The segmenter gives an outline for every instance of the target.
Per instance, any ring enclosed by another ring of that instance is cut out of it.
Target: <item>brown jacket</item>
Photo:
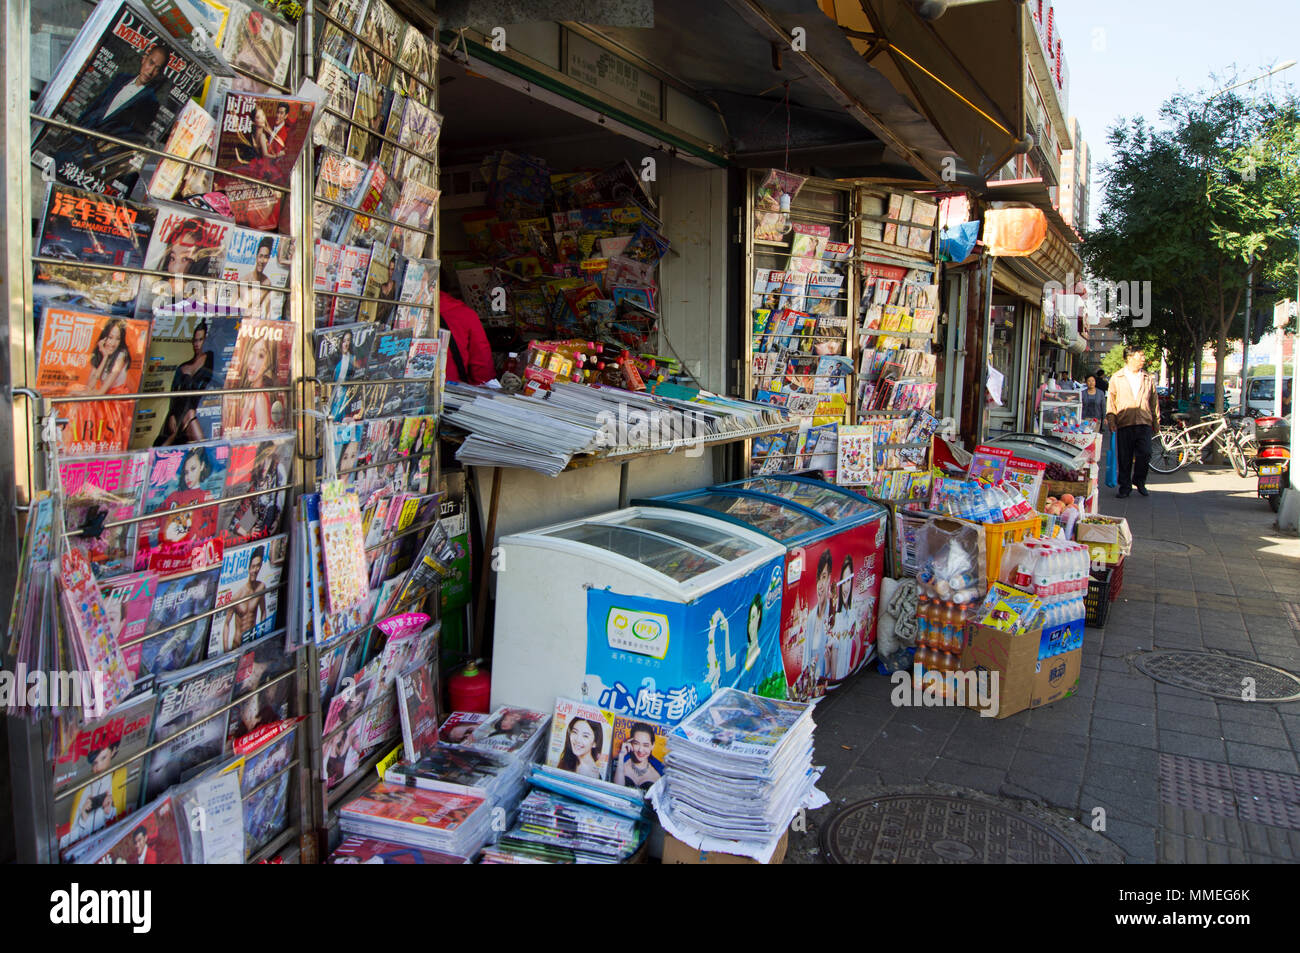
[[[1143,370],[1137,393],[1133,392],[1125,369],[1120,369],[1111,376],[1108,388],[1106,414],[1108,425],[1113,429],[1138,425],[1146,425],[1158,430],[1159,422],[1159,405],[1154,378]]]

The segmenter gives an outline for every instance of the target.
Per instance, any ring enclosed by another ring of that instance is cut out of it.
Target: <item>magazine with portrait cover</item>
[[[159,635],[142,642],[140,674],[178,670],[197,663],[204,655],[210,618],[191,619],[196,615],[207,613],[213,608],[219,581],[220,565],[213,568],[158,580],[146,629],[147,633]]]
[[[448,837],[463,827],[472,829],[481,824],[485,827],[486,801],[481,797],[450,792],[431,791],[391,784],[380,781],[358,797],[342,806],[339,811],[340,827],[344,832],[371,836],[404,835],[412,838],[410,843],[422,845],[429,841],[450,842]]]
[[[193,99],[185,103],[167,139],[164,150],[170,156],[194,160],[211,166],[215,151],[216,119]],[[146,191],[149,197],[156,200],[173,200],[211,191],[211,172],[177,159],[164,159],[157,162]]]
[[[431,229],[437,210],[440,191],[414,178],[409,178],[403,182],[397,202],[392,213],[392,218],[406,227],[394,228],[393,238],[400,241],[403,254],[408,257],[422,257],[431,237],[427,232]]]
[[[239,228],[232,231],[222,264],[221,277],[239,284],[222,284],[218,286],[217,303],[239,309],[243,316],[273,321],[282,318],[287,295],[272,288],[287,288],[295,246],[294,238],[247,228]]]
[[[294,655],[285,653],[283,640],[267,638],[244,650],[240,656],[233,697],[242,701],[229,712],[227,731],[227,749],[259,732],[279,723],[288,716],[291,680],[279,678],[294,667]]]
[[[62,730],[57,734],[54,755],[56,833],[62,850],[125,817],[140,801],[142,761],[136,757],[148,746],[157,698],[151,691],[125,702],[100,719],[85,719],[80,709],[73,709],[62,717]],[[116,766],[116,770],[93,783],[61,797],[59,791],[75,786]]]
[[[287,536],[281,535],[225,550],[213,609],[225,609],[211,617],[207,647],[207,657],[211,658],[267,636],[276,630],[280,600],[280,586],[287,560]],[[277,647],[283,653],[283,645]]]
[[[225,171],[214,174],[213,187],[230,197],[237,225],[276,231],[280,223],[282,202],[285,193],[254,184],[225,173],[234,173],[271,186],[287,187],[294,167],[309,137],[318,102],[312,98],[255,94],[231,91],[226,94],[220,124],[215,165]]]
[[[278,533],[282,527],[292,466],[294,439],[293,434],[281,434],[262,439],[232,443],[225,493],[218,515],[218,533],[227,547],[257,540]],[[230,498],[260,491],[259,495],[237,499]]]
[[[316,238],[336,243],[341,240],[352,218],[351,210],[359,205],[369,169],[369,165],[325,147],[319,161],[315,193],[318,197],[347,206],[342,208],[323,202],[317,202],[314,206],[314,222],[316,230]]]
[[[423,660],[397,675],[399,717],[401,722],[405,756],[408,761],[415,762],[431,753],[438,741],[439,727],[439,686],[436,669]]]
[[[670,737],[670,748],[684,741],[688,743],[685,748],[702,756],[717,755],[745,763],[771,762],[780,752],[787,735],[796,737],[811,726],[812,707],[806,703],[790,702],[757,696],[731,688],[722,688],[677,726]]]
[[[226,75],[233,73],[219,47],[228,16],[228,8],[211,0],[139,0],[171,37],[196,57],[208,73]]]
[[[193,207],[158,201],[158,214],[145,258],[144,268],[176,276],[170,279],[147,277],[142,281],[135,314],[140,318],[152,318],[155,310],[188,301],[208,302],[216,297],[215,282],[200,280],[205,277],[219,278],[226,248],[235,225],[229,220],[199,213]],[[186,281],[185,276],[197,276],[195,280]]]
[[[165,308],[155,315],[141,393],[160,394],[221,389],[236,343],[239,318],[207,315],[196,309],[193,313]],[[219,424],[221,399],[214,393],[212,397],[192,396],[172,397],[166,401],[146,400],[138,402],[132,440],[132,447],[181,445],[213,438],[212,422]]]
[[[150,451],[147,477],[143,493],[142,513],[158,515],[139,523],[135,566],[137,570],[148,569],[152,552],[185,545],[195,547],[218,535],[218,500],[224,490],[230,456],[230,447],[225,441],[208,441],[181,447],[157,447]],[[172,513],[170,511],[209,502],[213,505]]]
[[[101,592],[110,627],[114,632],[125,663],[132,677],[138,679],[142,673],[143,642],[152,605],[157,593],[158,574],[146,571],[120,575],[104,580],[101,585]]]
[[[358,296],[362,294],[371,254],[371,248],[351,245],[342,245],[339,253],[335,284],[332,290],[338,294]],[[356,322],[359,312],[359,302],[356,298],[340,297],[331,297],[332,305],[332,314],[329,324],[335,326]]]
[[[146,798],[155,797],[180,780],[182,773],[222,755],[225,738],[226,720],[221,714],[208,718],[231,701],[239,658],[232,657],[213,660],[158,676],[156,691],[160,698],[152,743],[168,742],[151,753],[146,778]]]
[[[349,114],[352,121],[349,127],[345,152],[347,157],[363,162],[369,162],[376,157],[380,140],[370,133],[381,134],[385,119],[385,90],[372,76],[360,71],[357,75],[356,94]]]
[[[379,301],[367,300],[359,303],[359,317],[361,321],[369,322],[386,327],[391,326],[394,317],[406,267],[406,260],[397,249],[386,245],[378,245],[373,249],[363,293],[366,298],[384,299]]]
[[[246,318],[241,320],[235,352],[226,376],[225,387],[227,392],[264,388],[285,388],[255,393],[228,394],[223,398],[221,436],[232,439],[286,431],[292,424],[288,412],[289,395],[288,386],[292,369],[292,349],[296,329],[292,322]]]
[[[371,348],[377,328],[373,325],[362,321],[344,325],[338,325],[313,333],[316,352],[316,378],[327,383],[361,380],[366,378]]]
[[[222,0],[230,6],[230,16],[222,41],[222,51],[231,66],[245,70],[276,86],[285,86],[294,49],[294,28],[289,24],[242,0]]]
[[[314,299],[314,310],[317,326],[329,326],[334,323],[332,317],[335,299],[332,293],[337,289],[338,271],[341,261],[342,246],[337,243],[318,239],[314,245],[313,283]]]
[[[418,337],[429,337],[428,329],[432,327],[433,309],[419,306],[433,305],[438,292],[439,264],[438,260],[420,259],[407,259],[401,287],[400,300],[404,305],[398,308],[394,328],[411,328]]]
[[[185,859],[179,825],[184,822],[175,809],[171,794],[156,799],[111,827],[79,843],[63,854],[63,862],[75,864],[183,864]]]
[[[131,571],[133,567],[138,523],[105,528],[102,524],[126,520],[138,515],[144,488],[149,454],[139,452],[64,459],[59,460],[59,478],[64,498],[64,523],[74,535],[68,537],[67,544],[85,553],[97,577],[104,578]]]
[[[245,859],[249,858],[286,828],[288,821],[288,794],[290,774],[286,773],[245,798],[243,803],[244,817]]]
[[[36,245],[37,256],[67,261],[66,265],[34,262],[33,317],[39,328],[46,307],[62,307],[117,316],[132,316],[141,276],[106,269],[77,267],[77,262],[142,269],[158,210],[152,207],[52,183],[48,187]]]
[[[489,714],[476,712],[452,712],[444,721],[440,727],[440,741],[444,744],[459,745],[468,743],[474,730],[489,718]]]
[[[558,697],[555,707],[545,762],[549,766],[600,780],[608,780],[613,729],[613,714],[588,703]]]
[[[409,25],[383,0],[369,0],[362,17],[357,22],[357,32],[379,55],[390,73],[403,47],[403,39]],[[387,76],[383,76],[382,80],[387,83]],[[354,63],[357,54],[354,47]]]
[[[433,155],[439,139],[443,118],[440,114],[422,103],[408,99],[402,115],[400,132],[396,139],[402,148],[396,151],[397,164],[394,168],[394,177],[400,182],[415,180],[430,186],[437,185],[433,166],[428,157]]]
[[[517,755],[529,760],[541,750],[547,736],[546,729],[550,719],[550,714],[517,707],[502,707],[493,712],[487,720],[475,728],[466,744],[475,748]]]
[[[330,864],[465,864],[470,862],[468,858],[371,838],[349,835],[344,837],[326,862]]]
[[[662,776],[668,747],[668,728],[649,719],[614,714],[613,721],[609,781],[620,786],[646,791]]]
[[[109,0],[96,6],[31,109],[33,117],[49,117],[134,144],[161,149],[178,112],[200,88],[208,72],[189,47],[172,39],[143,7],[130,0]],[[57,129],[33,118],[32,129],[33,160],[39,165],[51,164],[56,180],[90,191],[125,198],[132,193],[145,157],[134,149],[71,130]]]

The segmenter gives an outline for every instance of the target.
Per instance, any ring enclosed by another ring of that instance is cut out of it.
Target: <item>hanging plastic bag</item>
[[[1107,487],[1116,487],[1118,480],[1116,432],[1112,430],[1109,435],[1109,445],[1106,457],[1106,462],[1105,483]]]

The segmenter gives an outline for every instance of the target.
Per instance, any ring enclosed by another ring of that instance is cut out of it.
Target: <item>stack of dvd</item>
[[[490,833],[492,808],[483,797],[442,791],[432,791],[378,782],[364,793],[343,806],[338,814],[341,832],[463,857],[472,857],[481,847]]]
[[[482,797],[494,808],[502,807],[508,816],[517,807],[525,786],[525,763],[517,757],[460,746],[439,743],[418,761],[397,763],[388,768],[384,776],[386,782],[396,785]]]
[[[814,725],[809,704],[769,699],[728,688],[717,692],[669,734],[664,777],[649,794],[665,831],[696,848],[723,849],[718,842],[732,846],[728,853],[770,856],[800,806],[814,807],[826,799],[814,787],[821,771],[812,765]]]
[[[518,823],[495,845],[484,848],[482,859],[483,863],[620,863],[635,853],[645,839],[647,827],[642,823],[548,791],[533,789],[520,804]]]

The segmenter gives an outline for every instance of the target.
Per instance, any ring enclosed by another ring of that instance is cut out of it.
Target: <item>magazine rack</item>
[[[71,2],[42,8],[43,21],[34,22],[29,0],[0,0],[0,23],[6,36],[31,39],[8,44],[0,80],[9,108],[0,185],[4,198],[3,263],[9,333],[1,342],[13,386],[4,395],[12,411],[14,397],[26,402],[25,412],[0,413],[0,458],[14,478],[1,481],[8,496],[0,510],[4,545],[0,546],[0,579],[16,580],[21,515],[27,512],[34,493],[46,487],[53,449],[39,434],[51,421],[51,403],[73,404],[88,400],[162,401],[178,397],[213,397],[213,390],[43,398],[33,390],[38,343],[31,322],[33,264],[68,264],[62,260],[33,256],[32,225],[44,184],[31,162],[31,127],[43,124],[98,138],[155,157],[166,154],[54,119],[35,118],[17,104],[29,102],[34,85],[32,51],[43,53],[42,72],[51,72],[63,52],[55,48],[57,38],[78,30],[94,6]],[[147,756],[172,739],[148,745],[143,751],[82,782],[55,791],[50,757],[51,725],[49,715],[30,721],[10,716],[7,723],[18,860],[25,862],[58,862],[57,816],[72,794],[103,779],[126,764]],[[251,852],[250,863],[300,849],[302,860],[314,860],[314,846],[302,835],[311,825],[312,789],[309,782],[306,732],[296,732],[296,754],[255,789],[244,794],[246,803],[267,787],[289,777],[284,827]],[[297,328],[305,328],[302,288],[310,285],[309,248],[301,240],[310,211],[305,205],[301,162],[287,187],[270,186],[289,197],[289,235],[297,241],[287,287],[245,282],[248,286],[284,293],[287,310],[281,315]],[[286,671],[222,706],[188,727],[223,717],[282,682],[292,682],[288,703],[290,717],[306,711],[309,703],[306,652],[287,650],[294,658]],[[229,502],[281,491],[290,502],[301,485],[303,467],[296,463],[287,483],[225,498]],[[146,635],[148,639],[220,613],[265,593],[260,593],[186,618]],[[297,402],[291,386],[220,390],[224,394],[285,393],[291,422],[297,422]],[[161,278],[172,277],[166,272],[78,261],[79,267]],[[287,565],[280,582],[264,591],[279,591],[284,609],[291,575]],[[169,155],[168,159],[210,171],[224,171],[202,162]],[[105,529],[155,518],[156,513],[105,523]],[[211,506],[211,502],[178,507],[176,513]],[[303,347],[299,341],[295,365],[301,375]],[[221,281],[218,277],[186,275],[186,280]],[[297,84],[297,71],[290,62],[290,84]],[[267,83],[283,93],[290,88]],[[234,73],[253,76],[237,66]],[[289,559],[298,558],[291,545]]]

